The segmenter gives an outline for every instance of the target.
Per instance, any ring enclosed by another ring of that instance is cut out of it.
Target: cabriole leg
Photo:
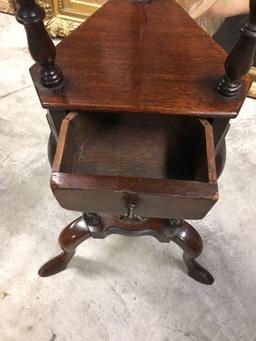
[[[191,225],[186,222],[182,220],[171,220],[170,222],[171,226],[174,230],[174,235],[173,233],[172,241],[181,247],[184,252],[183,258],[186,265],[188,269],[188,273],[192,278],[201,283],[210,285],[215,281],[211,274],[198,263],[195,259],[202,253],[203,247],[203,243],[200,235]]]
[[[86,224],[83,217],[80,217],[67,226],[65,228],[61,233],[59,237],[59,243],[63,251],[63,252],[56,257],[52,259],[46,263],[40,268],[39,273],[40,276],[45,277],[50,276],[59,272],[65,269],[72,258],[78,245],[87,239],[91,237],[91,233]]]

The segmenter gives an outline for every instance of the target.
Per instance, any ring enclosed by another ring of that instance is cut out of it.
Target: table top
[[[38,65],[34,65],[31,69],[31,74],[43,107],[53,109],[139,113],[137,112],[208,117],[235,117],[239,111],[251,83],[250,77],[245,77],[242,81],[243,85],[241,93],[235,98],[227,98],[217,93],[215,89],[217,82],[224,72],[224,65],[226,54],[174,0],[155,0],[148,2],[111,0],[57,46],[57,64],[62,67],[65,79],[62,86],[52,89],[45,88],[40,85]]]

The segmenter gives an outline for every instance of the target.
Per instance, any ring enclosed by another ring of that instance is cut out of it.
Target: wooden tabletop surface
[[[252,80],[248,77],[243,79],[243,89],[237,98],[227,98],[217,93],[215,89],[218,79],[224,74],[224,63],[226,54],[185,12],[174,0],[153,0],[149,2],[138,2],[127,0],[110,0],[99,10],[68,37],[57,46],[57,62],[62,68],[65,79],[62,86],[50,90],[40,86],[38,68],[35,64],[31,69],[32,77],[37,89],[43,107],[54,109],[120,112],[134,113],[138,112],[209,117],[235,117],[239,111]]]

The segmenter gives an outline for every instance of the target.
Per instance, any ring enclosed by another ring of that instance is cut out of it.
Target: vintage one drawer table
[[[48,276],[65,269],[80,243],[90,237],[103,238],[110,234],[117,233],[133,236],[152,235],[162,242],[174,241],[182,248],[189,275],[201,283],[208,284],[214,283],[211,274],[197,263],[196,258],[202,253],[202,241],[200,235],[183,219],[201,219],[207,214],[218,198],[217,180],[224,167],[226,150],[225,138],[229,125],[229,120],[237,115],[251,83],[250,77],[245,76],[251,66],[255,50],[256,28],[256,1],[251,0],[251,12],[247,22],[241,27],[241,37],[227,59],[225,53],[211,39],[184,11],[174,0],[133,1],[129,0],[110,0],[97,12],[55,48],[43,26],[44,11],[31,0],[18,0],[17,20],[25,25],[31,55],[37,63],[30,70],[42,106],[49,110],[47,116],[51,129],[49,141],[49,160],[52,165],[51,188],[57,200],[63,208],[84,213],[65,228],[58,239],[64,252],[45,264],[39,271],[40,276]]]

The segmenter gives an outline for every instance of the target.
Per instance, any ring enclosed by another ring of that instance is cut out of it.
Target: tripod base
[[[53,275],[65,269],[75,253],[76,247],[81,243],[90,237],[95,238],[104,238],[112,234],[119,234],[129,236],[153,236],[161,242],[168,243],[172,241],[181,247],[184,253],[183,258],[188,270],[188,275],[200,283],[211,285],[214,281],[212,275],[195,260],[201,253],[203,249],[202,239],[196,230],[189,224],[182,220],[153,219],[148,219],[140,223],[130,224],[118,217],[109,215],[102,215],[86,213],[74,221],[65,228],[61,233],[59,239],[59,243],[63,252],[56,257],[52,259],[42,266],[39,271],[39,275],[44,277]]]

